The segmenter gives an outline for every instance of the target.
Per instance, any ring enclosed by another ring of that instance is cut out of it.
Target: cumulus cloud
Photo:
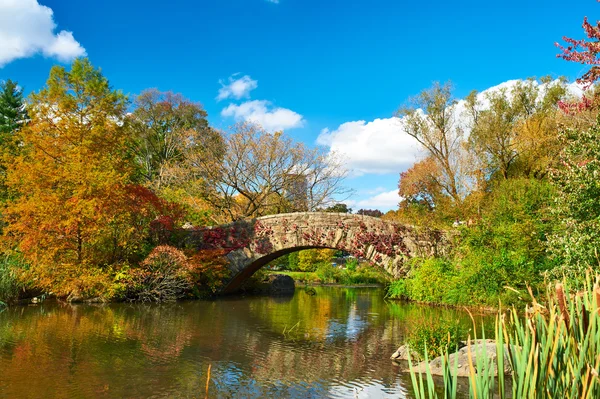
[[[333,131],[323,129],[317,139],[317,144],[328,146],[331,151],[342,155],[347,158],[348,166],[356,176],[370,173],[381,174],[396,173],[410,166],[422,152],[416,140],[403,131],[403,121],[399,118],[393,117],[384,119],[376,119],[370,122],[360,121],[346,122]]]
[[[250,92],[258,87],[257,81],[252,79],[248,74],[244,76],[236,79],[237,74],[228,78],[228,84],[223,81],[219,81],[222,87],[220,89],[217,97],[217,101],[219,101],[230,98],[237,99],[245,98],[249,98]]]
[[[369,122],[362,120],[343,123],[333,130],[323,129],[317,139],[317,144],[329,147],[331,152],[342,154],[345,158],[348,166],[355,175],[398,173],[407,169],[417,160],[423,157],[425,153],[415,139],[410,136],[405,132],[403,119],[392,117],[393,118],[376,119]],[[510,91],[521,80],[511,80],[477,93],[481,109],[489,107],[488,95],[503,90]],[[455,106],[455,113],[458,117],[454,123],[463,130],[468,137],[470,123],[466,111],[466,100],[459,100]],[[567,91],[571,96],[580,97],[582,93],[581,85],[574,83],[567,85]],[[545,83],[533,82],[540,87],[540,100],[549,84],[556,82]]]
[[[363,209],[378,209],[384,212],[386,212],[392,209],[397,209],[398,205],[401,200],[401,198],[398,193],[398,189],[389,191],[385,191],[365,199],[357,201],[347,201],[352,208],[356,210]]]
[[[264,100],[254,100],[238,104],[231,104],[222,110],[221,115],[224,117],[232,117],[237,121],[245,121],[257,123],[266,130],[271,132],[299,127],[303,126],[303,116],[289,109],[272,106],[271,102]]]
[[[55,34],[56,25],[53,19],[53,11],[48,7],[41,5],[35,0],[1,0],[0,5],[0,67],[1,67],[16,59],[29,57],[40,53],[47,57],[53,57],[63,62],[68,62],[77,57],[86,55],[86,51],[75,39],[72,32],[63,30]]]

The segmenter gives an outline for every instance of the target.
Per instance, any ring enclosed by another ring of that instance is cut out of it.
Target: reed
[[[496,317],[495,332],[498,377],[495,368],[487,356],[469,353],[469,397],[479,399],[492,398],[563,398],[567,399],[600,398],[600,275],[593,278],[588,273],[584,291],[570,294],[566,283],[548,287],[543,305],[532,296],[532,303],[527,306],[524,313],[513,308],[504,313],[500,308]],[[458,366],[449,364],[446,351],[443,356],[443,386],[436,387],[427,366],[424,379],[409,362],[414,394],[417,399],[428,398],[443,398],[452,399],[457,397],[455,372]],[[503,375],[505,356],[510,361],[511,371],[509,375]],[[512,388],[507,392],[505,388],[505,377],[511,381]]]

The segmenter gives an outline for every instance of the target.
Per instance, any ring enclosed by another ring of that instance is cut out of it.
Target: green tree
[[[180,94],[169,92],[160,92],[155,89],[149,89],[137,96],[134,103],[134,110],[129,119],[129,127],[133,133],[135,158],[143,183],[158,191],[170,185],[184,185],[189,183],[190,177],[186,163],[191,158],[202,157],[207,148],[214,149],[220,149],[222,142],[220,135],[209,126],[206,112],[200,104],[189,101]]]
[[[324,265],[329,266],[336,250],[330,249],[309,249],[307,250],[303,250],[298,252],[298,268],[300,271],[309,272],[315,271],[319,266]]]
[[[28,119],[27,113],[23,99],[23,94],[22,90],[17,83],[11,80],[7,80],[0,84],[0,135],[1,145],[4,147],[7,143],[7,138],[12,136]]]
[[[547,173],[547,167],[558,150],[556,137],[558,101],[566,95],[566,87],[562,80],[552,81],[549,77],[541,78],[541,84],[534,79],[518,82],[510,89],[504,88],[482,95],[472,92],[467,99],[467,108],[472,120],[471,132],[469,136],[469,146],[480,162],[488,178],[498,177],[505,179],[515,176],[542,177]]]
[[[359,215],[362,215],[380,218],[381,217],[383,216],[383,212],[377,209],[361,209],[357,211],[358,216]]]
[[[352,208],[350,208],[344,203],[338,203],[324,209],[323,211],[325,212],[336,213],[352,213]]]
[[[24,104],[22,91],[14,81],[8,80],[0,84],[0,200],[4,201],[10,196],[5,184],[6,176],[6,168],[5,163],[10,157],[15,155],[19,148],[15,139],[17,132],[28,120],[27,112]]]
[[[559,166],[552,173],[552,180],[556,188],[557,196],[554,206],[554,214],[559,228],[551,241],[551,250],[556,257],[560,265],[555,271],[556,276],[564,274],[573,279],[581,279],[588,267],[598,268],[600,264],[600,254],[598,250],[600,246],[600,118],[596,125],[586,130],[570,129],[562,131],[559,136],[563,149],[561,153]]]

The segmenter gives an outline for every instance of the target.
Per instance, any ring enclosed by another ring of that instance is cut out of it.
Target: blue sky
[[[548,75],[576,78],[587,69],[556,58],[558,50],[554,45],[563,35],[582,38],[581,22],[586,15],[593,21],[600,17],[600,7],[594,0],[574,0],[570,2],[531,0],[494,2],[468,1],[444,1],[414,2],[383,0],[212,0],[173,0],[169,2],[150,0],[91,1],[71,0],[0,0],[0,79],[15,79],[29,92],[43,86],[51,66],[84,54],[102,69],[114,87],[132,95],[150,87],[178,92],[204,105],[214,126],[225,129],[238,119],[255,118],[271,129],[284,128],[289,135],[310,145],[320,144],[343,149],[353,176],[346,183],[357,191],[350,201],[354,208],[392,209],[398,201],[395,195],[399,173],[409,167],[415,151],[389,121],[394,111],[411,96],[429,87],[433,81],[453,80],[459,99],[474,89],[481,91],[509,80]]]

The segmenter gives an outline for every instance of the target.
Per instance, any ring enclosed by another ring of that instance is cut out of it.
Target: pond
[[[97,305],[73,305],[48,302],[36,305],[9,308],[0,314],[0,397],[13,398],[354,398],[399,398],[412,396],[410,378],[390,357],[413,325],[429,320],[459,320],[467,326],[472,325],[469,316],[462,311],[386,301],[381,288],[316,287],[316,295],[310,295],[299,287],[293,297],[232,297],[209,301],[193,301],[159,305],[119,304]]]

